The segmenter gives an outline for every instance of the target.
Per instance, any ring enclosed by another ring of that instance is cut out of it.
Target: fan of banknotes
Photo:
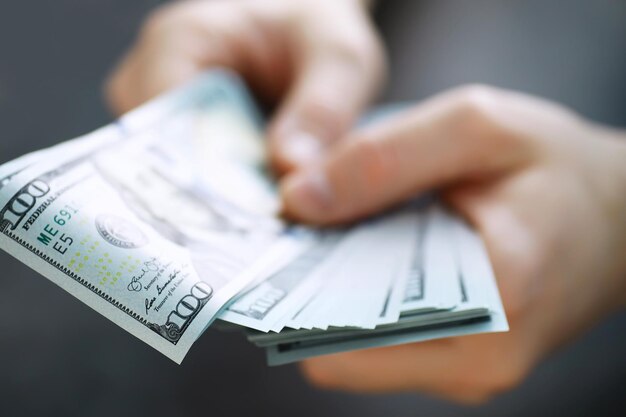
[[[262,134],[262,121],[241,80],[226,70],[211,70],[182,87],[143,105],[114,123],[84,136],[0,165],[0,247],[122,327],[178,363],[202,333],[212,324],[243,329],[251,342],[266,349],[269,364],[277,365],[323,354],[485,332],[507,331],[508,326],[486,251],[477,233],[433,198],[414,201],[398,209],[349,227],[320,230],[288,223],[278,216],[280,202],[266,160]]]

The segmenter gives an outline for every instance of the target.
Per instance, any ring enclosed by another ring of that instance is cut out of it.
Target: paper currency
[[[429,309],[428,311],[416,312],[411,306],[412,301],[407,301],[402,311],[400,319],[395,323],[379,326],[375,330],[351,329],[335,329],[331,331],[316,331],[298,330],[276,334],[250,333],[249,340],[268,350],[268,361],[270,365],[278,365],[300,360],[308,357],[371,347],[379,347],[430,340],[440,338],[478,333],[508,331],[508,325],[484,248],[479,237],[462,222],[449,217],[445,220],[450,230],[450,239],[457,251],[457,288],[461,296],[457,305],[452,308]]]
[[[292,231],[272,216],[277,204],[270,184],[253,171],[263,169],[262,149],[249,116],[238,101],[233,80],[221,73],[214,73],[163,101],[158,101],[122,119],[118,125],[97,132],[60,152],[55,149],[32,157],[28,165],[5,182],[0,195],[0,224],[2,248],[70,292],[101,313],[179,363],[191,345],[212,321],[223,306],[248,284],[288,260],[307,245],[307,236]],[[198,161],[180,160],[185,155],[201,156],[206,153],[223,156],[215,166],[206,166]],[[218,181],[225,171],[229,181]]]
[[[267,349],[270,364],[286,363],[313,355],[472,333],[508,329],[487,256],[479,238],[463,223],[435,203],[412,205],[345,229],[317,230],[285,223],[277,215],[280,203],[266,162],[261,120],[241,81],[228,71],[214,70],[122,117],[119,121],[90,134],[0,165],[0,247],[179,364],[195,340],[217,319],[249,331],[249,340]]]

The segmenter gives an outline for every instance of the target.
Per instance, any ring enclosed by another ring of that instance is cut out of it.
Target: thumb
[[[373,39],[371,43],[365,35],[353,41],[334,40],[328,41],[314,40],[300,50],[304,51],[294,64],[296,70],[293,83],[286,98],[269,128],[269,153],[275,168],[280,172],[286,172],[298,167],[306,166],[319,159],[330,145],[349,130],[363,108],[376,92],[384,73],[383,53],[381,47]]]
[[[426,190],[459,181],[481,178],[516,166],[529,157],[523,141],[516,140],[512,134],[501,134],[501,128],[493,120],[501,104],[495,96],[499,94],[481,87],[472,87],[458,90],[438,96],[407,112],[347,138],[322,164],[294,173],[282,181],[281,188],[285,213],[293,218],[310,223],[325,224],[349,221],[374,213]]]

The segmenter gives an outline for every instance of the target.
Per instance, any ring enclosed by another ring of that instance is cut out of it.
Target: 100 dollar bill
[[[54,282],[108,318],[179,363],[192,344],[213,320],[227,302],[250,283],[261,279],[295,256],[309,244],[309,235],[292,231],[275,219],[276,197],[271,185],[265,178],[263,149],[244,91],[236,79],[224,72],[215,71],[206,74],[185,87],[127,115],[117,123],[88,136],[0,167],[0,247]]]

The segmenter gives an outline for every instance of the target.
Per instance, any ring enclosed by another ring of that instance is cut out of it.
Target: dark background
[[[579,341],[545,361],[520,388],[480,408],[465,408],[417,394],[370,396],[325,392],[314,389],[301,380],[295,366],[267,368],[261,351],[251,346],[238,334],[209,331],[195,345],[182,366],[178,366],[2,252],[0,260],[0,416],[183,416],[194,415],[319,416],[599,416],[626,415],[626,314],[613,317]],[[376,17],[389,48],[392,66],[390,83],[381,101],[417,100],[448,87],[468,82],[482,82],[523,90],[562,102],[594,120],[620,126],[626,126],[626,2],[616,0],[520,1],[475,0],[471,1],[387,1],[381,1]],[[111,120],[101,100],[102,80],[133,37],[145,13],[159,3],[155,0],[94,0],[16,1],[0,0],[0,162],[87,132]]]

